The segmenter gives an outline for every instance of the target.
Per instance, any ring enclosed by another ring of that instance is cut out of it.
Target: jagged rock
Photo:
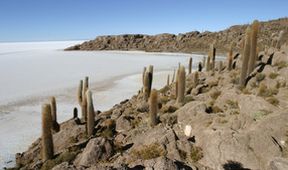
[[[94,165],[96,165],[98,161],[102,160],[106,160],[110,157],[111,157],[113,153],[113,149],[109,141],[104,138],[98,137],[99,138],[94,138],[90,140],[85,148],[81,154],[77,156],[77,157],[74,163],[75,163],[76,166],[81,166],[88,167]]]
[[[278,157],[274,159],[270,162],[270,166],[271,170],[287,170],[288,168],[288,159],[286,158],[285,158]]]
[[[73,165],[69,165],[69,163],[68,162],[64,162],[60,164],[55,166],[55,168],[54,166],[52,170],[78,170],[81,168],[77,168]]]
[[[128,116],[123,115],[119,117],[116,122],[116,131],[119,132],[127,131],[133,128],[132,127],[130,120],[131,118]]]

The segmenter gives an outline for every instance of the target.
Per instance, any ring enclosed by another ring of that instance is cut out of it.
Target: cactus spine
[[[185,67],[183,66],[181,66],[179,70],[178,77],[178,81],[177,85],[178,83],[177,90],[177,102],[180,103],[184,103],[185,91],[185,84],[186,78]]]
[[[56,100],[54,96],[50,98],[51,113],[52,121],[52,130],[55,132],[59,132],[60,130],[60,126],[57,121],[57,111]]]
[[[150,124],[152,127],[156,126],[158,122],[157,120],[158,104],[158,97],[157,90],[153,89],[151,92],[150,99],[149,98],[149,103],[150,119]]]
[[[89,90],[88,89],[86,93],[87,103],[87,134],[89,137],[93,135],[95,122],[95,116],[93,102],[92,96],[92,92]]]
[[[247,71],[249,59],[250,51],[250,47],[251,39],[250,41],[251,35],[251,30],[249,26],[246,30],[245,39],[243,55],[242,60],[242,66],[240,80],[240,86],[245,86],[245,82],[247,77]]]
[[[52,125],[51,106],[49,104],[46,104],[42,105],[42,129],[41,146],[41,153],[42,157],[41,157],[43,162],[47,160],[52,159],[54,155],[54,151],[53,138],[51,130],[52,126]]]
[[[189,70],[188,74],[191,74],[192,72],[192,57],[190,57],[189,60]]]
[[[249,74],[254,70],[257,57],[256,58],[257,42],[257,36],[259,29],[259,22],[256,20],[255,20],[252,25],[251,28],[252,28],[251,31],[251,39],[250,52],[249,61],[248,70],[248,74]]]

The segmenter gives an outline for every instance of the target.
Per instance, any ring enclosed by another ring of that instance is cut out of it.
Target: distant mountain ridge
[[[98,36],[96,39],[84,42],[84,43],[67,48],[66,50],[84,50],[88,51],[95,50],[137,50],[151,52],[184,52],[186,53],[200,51],[206,51],[211,43],[215,43],[215,46],[219,52],[220,51],[224,52],[228,50],[232,42],[234,45],[235,50],[239,50],[241,45],[244,33],[247,25],[234,25],[227,29],[220,31],[216,32],[212,32],[206,31],[204,32],[194,31],[176,35],[167,33],[159,34],[155,35],[135,34],[112,35],[102,36]],[[284,18],[262,22],[261,23],[261,27],[258,40],[259,48],[263,49],[266,45],[270,46],[272,42],[271,41],[272,39],[277,37],[280,31],[285,30],[283,31],[288,32],[288,17]],[[286,33],[285,36],[284,41],[287,42],[288,38]]]

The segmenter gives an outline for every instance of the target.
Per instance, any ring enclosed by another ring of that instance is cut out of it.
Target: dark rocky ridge
[[[182,52],[186,53],[191,52],[206,51],[211,43],[215,41],[215,46],[219,52],[223,52],[227,51],[232,43],[236,44],[235,50],[239,49],[242,41],[244,32],[247,26],[248,25],[236,25],[222,31],[216,32],[208,32],[210,31],[203,32],[195,31],[176,35],[167,33],[155,35],[131,34],[118,35],[98,36],[95,40],[87,41],[82,44],[77,45],[67,48],[66,50],[124,50],[137,50],[151,52]],[[271,46],[271,40],[282,30],[288,30],[288,18],[280,18],[282,19],[273,20],[265,22],[261,22],[261,30],[259,36],[259,46],[261,50],[266,46]],[[285,39],[286,43],[288,39],[288,35],[286,35]]]

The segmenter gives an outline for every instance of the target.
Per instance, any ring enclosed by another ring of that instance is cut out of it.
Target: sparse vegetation
[[[259,82],[260,82],[266,78],[264,77],[266,77],[264,73],[258,73],[256,76],[256,81]]]
[[[166,155],[166,151],[165,150],[161,145],[157,143],[154,143],[150,145],[146,145],[141,148],[142,149],[137,150],[135,149],[131,151],[131,155],[136,159],[148,160],[151,159]]]
[[[226,103],[231,107],[229,108],[235,109],[239,109],[238,102],[236,101],[230,100],[226,100]]]
[[[196,162],[203,158],[204,155],[203,154],[202,148],[195,146],[194,146],[191,148],[190,157],[193,162]]]
[[[278,78],[276,77],[280,74],[273,72],[269,74],[269,78],[272,79]]]

